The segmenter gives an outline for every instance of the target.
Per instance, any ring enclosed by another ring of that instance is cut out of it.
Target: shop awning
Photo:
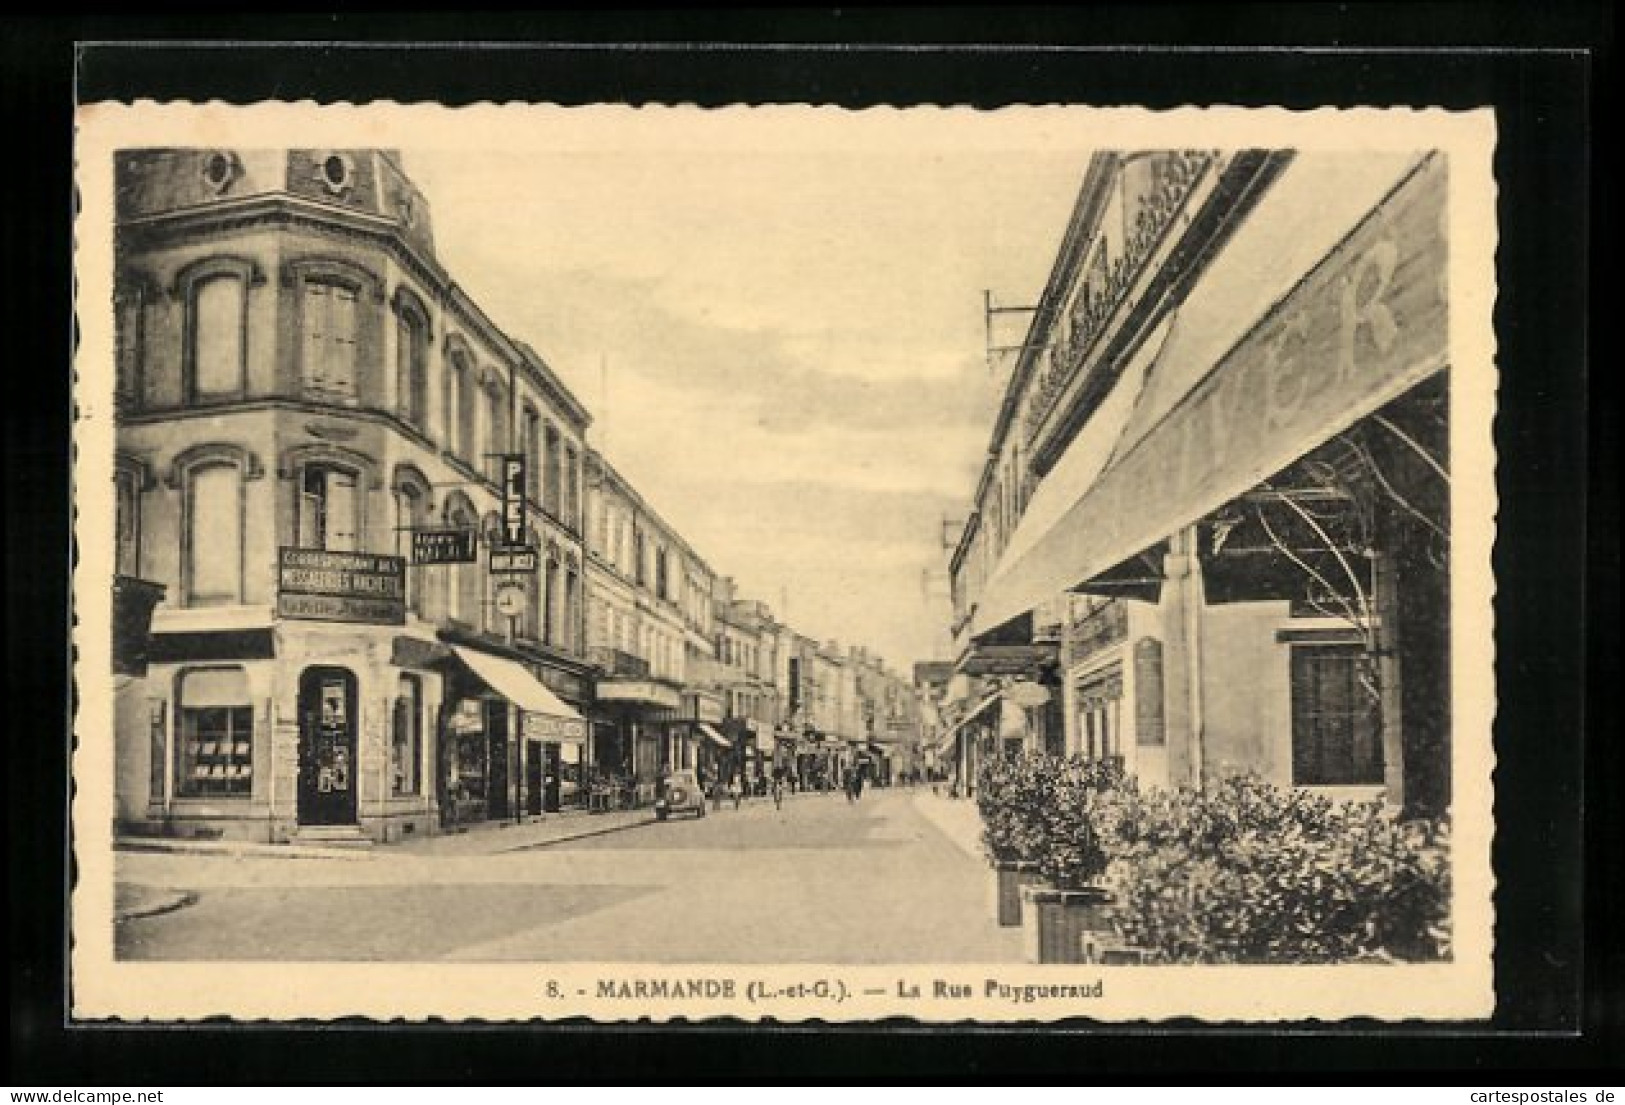
[[[731,742],[713,727],[707,723],[701,722],[697,724],[697,728],[703,736],[717,746],[724,748],[732,748]]]
[[[949,729],[939,744],[945,745],[954,739],[961,730],[1001,700],[1002,695],[999,691],[987,696],[973,709]]]
[[[1209,267],[1148,359],[1125,377],[1041,484],[977,603],[968,634],[973,638],[990,632],[1053,597],[1125,561],[1247,491],[1449,364],[1444,237],[1445,165],[1442,157],[1300,154]]]
[[[561,743],[585,743],[587,725],[582,715],[560,699],[517,661],[494,656],[464,646],[452,645],[454,653],[474,674],[494,691],[526,713],[522,725],[526,736]],[[531,722],[531,715],[539,720]]]

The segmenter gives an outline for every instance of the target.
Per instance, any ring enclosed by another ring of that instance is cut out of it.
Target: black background
[[[0,99],[7,112],[4,225],[7,697],[10,1019],[8,1084],[32,1085],[404,1082],[418,1084],[834,1080],[1325,1081],[1359,1069],[1359,1079],[1485,1085],[1544,1084],[1583,1087],[1581,1071],[1614,1070],[1622,1043],[1619,724],[1613,685],[1618,674],[1617,341],[1587,310],[1612,256],[1589,256],[1617,227],[1610,148],[1590,143],[1613,80],[1612,14],[1601,5],[1548,4],[1104,6],[1073,14],[1054,9],[930,9],[364,17],[170,16],[9,18],[0,39]],[[1257,1030],[1176,1022],[1154,1026],[920,1030],[905,1024],[805,1029],[377,1026],[73,1026],[67,1023],[64,902],[71,871],[65,816],[72,711],[68,645],[72,118],[76,80],[80,99],[150,99],[626,102],[811,102],[844,104],[1007,103],[1495,106],[1501,234],[1496,322],[1500,358],[1497,581],[1497,1013],[1489,1026],[1343,1024]],[[391,43],[476,39],[510,44],[504,50],[395,46]],[[187,46],[177,40],[257,40],[245,48]],[[1113,42],[1162,49],[1080,49]],[[669,44],[631,50],[615,41]]]

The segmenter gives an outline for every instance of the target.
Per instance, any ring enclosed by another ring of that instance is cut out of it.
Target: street
[[[389,960],[833,963],[1019,962],[1020,930],[996,928],[989,909],[990,873],[960,831],[954,839],[942,828],[949,803],[922,790],[868,790],[857,804],[837,793],[792,795],[779,811],[763,798],[701,818],[644,824],[592,837],[535,847],[515,847],[512,835],[497,830],[478,835],[489,850],[451,854],[380,846],[362,860],[121,852],[116,859],[120,884],[188,891],[196,900],[170,912],[120,922],[116,944],[120,958],[211,960]]]

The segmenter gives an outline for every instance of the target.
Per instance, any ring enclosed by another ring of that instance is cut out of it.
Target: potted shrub
[[[1044,803],[1049,777],[1054,774],[1053,759],[1033,753],[1012,757],[996,757],[984,763],[979,773],[976,802],[984,827],[982,840],[995,873],[994,910],[998,925],[1009,927],[1022,924],[1021,889],[1039,879],[1038,856],[1044,834]]]
[[[1100,882],[1110,865],[1109,844],[1131,784],[1116,761],[1089,761],[1075,756],[1060,763],[1045,780],[1039,800],[1043,812],[1041,836],[1037,857],[1040,882],[1021,889],[1027,959],[1039,963],[1074,963],[1096,958],[1089,948],[1113,942],[1114,933],[1109,911],[1114,897]]]
[[[1211,791],[1152,791],[1138,797],[1114,826],[1111,920],[1129,942],[1147,950],[1153,961],[1176,963],[1306,963],[1436,961],[1450,957],[1450,870],[1448,821],[1402,820],[1379,802],[1333,804],[1328,799],[1245,776],[1224,780]]]

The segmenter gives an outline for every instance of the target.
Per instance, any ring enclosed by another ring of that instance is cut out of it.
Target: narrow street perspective
[[[351,858],[125,852],[118,859],[120,879],[156,906],[185,898],[184,908],[128,916],[118,924],[118,953],[132,959],[263,960],[393,960],[420,959],[609,962],[1009,962],[1019,957],[1019,934],[992,923],[985,866],[970,852],[975,842],[942,827],[946,801],[921,788],[869,792],[854,803],[837,791],[797,794],[778,807],[759,798],[696,820],[638,821],[594,836],[548,844],[537,826],[469,834],[457,853],[410,847]]]
[[[1186,1014],[1174,967],[1301,967],[1305,1015],[1378,1015],[1420,993],[1466,1016],[1491,989],[1489,597],[1494,465],[1462,460],[1491,441],[1495,365],[1459,334],[1487,331],[1489,294],[1454,300],[1493,255],[1453,221],[1491,194],[1484,120],[1427,112],[1404,139],[1367,119],[1347,144],[1291,128],[1220,147],[1194,116],[1129,127],[1090,110],[569,114],[538,109],[498,119],[473,111],[439,144],[233,143],[119,146],[112,154],[110,528],[96,548],[111,570],[110,731],[80,736],[104,768],[115,917],[95,928],[113,962],[701,964],[988,965],[977,985],[1027,995],[1025,970],[1052,967],[1081,1002],[1110,990],[1096,969],[1133,968],[1111,1000]],[[1426,986],[1309,985],[1320,967],[1416,969]],[[964,980],[896,978],[856,999],[952,1001]]]

